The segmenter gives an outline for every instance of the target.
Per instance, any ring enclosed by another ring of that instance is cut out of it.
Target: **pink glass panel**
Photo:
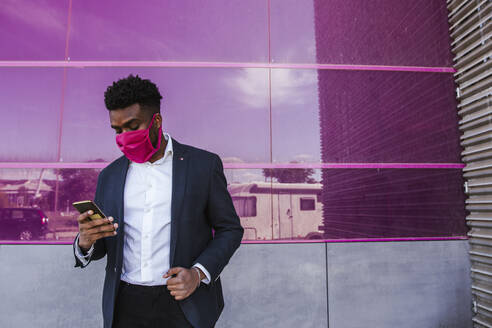
[[[65,47],[68,13],[68,7],[69,1],[45,0],[36,1],[22,0],[2,0],[0,3],[0,43],[1,47],[0,60],[63,60],[65,55]]]
[[[0,83],[2,90],[0,94],[2,127],[0,131],[1,148],[0,155],[0,162],[56,161],[59,130],[59,121],[62,96],[62,85],[63,71],[59,68],[5,68],[0,68]]]
[[[66,161],[90,161],[99,160],[110,161],[122,155],[115,142],[115,131],[110,127],[109,112],[104,105],[104,91],[113,81],[132,73],[151,80],[157,85],[163,97],[161,101],[161,113],[163,117],[163,130],[181,142],[216,152],[223,158],[224,162],[262,162],[269,161],[269,120],[267,84],[268,75],[266,69],[206,69],[156,68],[150,69],[88,68],[88,69],[69,69],[63,129],[62,158]],[[257,83],[252,90],[249,83]]]
[[[268,34],[266,1],[261,0],[243,1],[218,0],[204,1],[185,0],[161,1],[153,0],[137,2],[112,0],[107,1],[90,0],[73,2],[72,23],[70,34],[70,59],[75,60],[155,60],[186,61],[228,61],[261,62],[268,61]]]

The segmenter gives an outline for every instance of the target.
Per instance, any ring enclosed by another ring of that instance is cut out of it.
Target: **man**
[[[160,102],[162,98],[155,83],[130,74],[127,78],[121,79],[109,86],[105,93],[105,104],[109,112],[111,127],[116,131],[116,142],[123,155],[104,168],[99,174],[94,201],[108,218],[90,220],[91,211],[85,212],[78,216],[79,232],[74,241],[75,267],[85,268],[92,260],[98,260],[107,255],[107,260],[102,303],[104,327],[213,327],[224,308],[220,274],[240,244],[244,232],[228,191],[222,161],[217,154],[181,143],[162,131],[162,118],[160,114]]]

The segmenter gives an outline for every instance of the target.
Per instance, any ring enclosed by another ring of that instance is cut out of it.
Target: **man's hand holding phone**
[[[102,218],[92,219],[90,217],[94,212],[93,210],[89,210],[80,214],[77,219],[78,220],[79,230],[80,233],[78,242],[80,249],[86,253],[97,240],[104,237],[116,235],[117,234],[116,229],[118,227],[118,223],[112,223],[114,219],[112,216]]]

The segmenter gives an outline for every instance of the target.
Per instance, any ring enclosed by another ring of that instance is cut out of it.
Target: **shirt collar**
[[[167,158],[168,157],[172,157],[173,153],[172,140],[170,134],[165,132],[163,134],[166,141],[167,139],[167,144],[164,152],[164,156],[153,163],[152,164],[149,160],[143,163],[138,163],[131,161],[130,162],[131,165],[146,165],[144,166],[158,165],[162,164]]]

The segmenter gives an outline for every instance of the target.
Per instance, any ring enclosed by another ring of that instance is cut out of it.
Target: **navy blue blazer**
[[[202,283],[188,298],[178,301],[186,317],[194,327],[204,328],[213,327],[221,314],[224,304],[220,274],[236,250],[240,245],[244,232],[229,193],[221,159],[217,154],[182,143],[173,138],[173,165],[171,221],[170,267],[179,266],[189,268],[198,261],[207,269],[211,276],[210,284]],[[124,154],[104,168],[99,174],[94,201],[107,216],[112,216],[118,224],[118,235],[101,238],[95,242],[93,253],[89,261],[98,260],[107,255],[107,260],[102,301],[104,328],[111,328],[113,318],[115,299],[118,291],[123,261],[124,224],[123,195],[129,161]],[[75,267],[85,267],[75,255],[75,242],[74,245]],[[212,227],[215,232],[212,236]]]

